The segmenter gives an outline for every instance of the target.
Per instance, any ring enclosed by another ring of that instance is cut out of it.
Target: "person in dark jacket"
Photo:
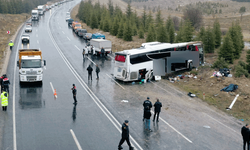
[[[6,74],[4,74],[3,77],[2,86],[3,84],[4,92],[5,90],[8,94],[9,92],[9,86],[10,82]]]
[[[2,75],[0,78],[1,91],[1,94],[3,92],[4,88],[3,84],[3,80],[4,76]]]
[[[157,100],[154,105],[154,116],[153,121],[155,121],[155,118],[157,114],[157,122],[159,122],[159,115],[161,111],[162,103],[158,101],[160,100],[157,98]]]
[[[88,73],[88,80],[90,80],[90,76],[92,81],[92,74],[93,68],[89,65],[87,69]]]
[[[249,142],[250,130],[249,129],[250,125],[247,124],[241,128],[241,132],[243,139],[243,150],[246,150],[246,143],[247,145],[247,150],[250,150],[249,145],[250,140]]]
[[[96,65],[96,70],[97,80],[99,80],[99,75],[98,75],[100,71],[100,67],[99,69],[98,65]]]
[[[101,51],[101,57],[104,57],[105,53],[105,50],[102,46]]]
[[[131,150],[134,148],[132,147],[129,139],[129,131],[128,122],[130,121],[126,120],[125,121],[122,125],[122,138],[119,143],[118,148],[119,150],[124,148],[122,146],[120,146],[124,143],[125,139],[130,149]]]
[[[149,110],[150,111],[152,107],[152,104],[150,100],[149,99],[151,98],[147,97],[147,101],[146,99],[143,104],[144,109],[143,120],[143,122],[145,118],[144,115],[145,117],[145,112]]]
[[[72,104],[77,104],[77,101],[76,96],[77,92],[75,84],[74,83],[72,88],[71,88],[73,95],[74,103]]]
[[[150,110],[147,110],[144,115],[145,119],[145,129],[151,132],[153,131],[150,129],[150,120],[151,114]]]

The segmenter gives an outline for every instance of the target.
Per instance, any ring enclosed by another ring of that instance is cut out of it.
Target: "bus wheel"
[[[189,63],[189,71],[193,70],[191,69],[193,68],[192,63]]]
[[[148,79],[149,80],[151,81],[154,80],[153,72],[151,72]]]

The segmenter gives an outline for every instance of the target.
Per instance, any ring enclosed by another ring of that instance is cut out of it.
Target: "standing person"
[[[88,80],[90,80],[90,76],[92,81],[92,74],[93,68],[89,65],[87,69],[88,73]]]
[[[100,67],[99,69],[98,65],[96,65],[96,70],[97,80],[99,80],[99,75],[98,75],[100,71]]]
[[[128,122],[130,121],[127,120],[126,119],[122,125],[122,138],[119,143],[118,148],[120,150],[124,148],[122,146],[120,146],[124,143],[125,139],[128,145],[130,150],[133,150],[133,146],[132,148],[129,138],[129,131]]]
[[[157,122],[159,122],[159,115],[161,111],[162,103],[158,101],[160,100],[157,98],[157,100],[154,105],[154,116],[153,121],[155,121],[155,117],[157,114]]]
[[[145,119],[145,129],[150,131],[151,133],[152,131],[150,128],[150,120],[151,114],[150,110],[147,110],[144,115]]]
[[[14,44],[11,39],[9,45],[10,46],[10,50],[12,50],[12,48],[14,45]]]
[[[249,142],[250,130],[249,129],[250,125],[247,124],[241,128],[241,132],[243,139],[243,150],[246,150],[246,143],[247,145],[247,150],[250,150],[249,145],[250,140]]]
[[[105,51],[105,50],[102,46],[101,51],[101,57],[104,57]]]
[[[151,98],[147,97],[147,101],[146,99],[143,104],[144,109],[143,120],[144,122],[145,116],[145,112],[149,110],[150,111],[152,107],[152,104],[150,100],[149,99]]]
[[[83,56],[83,60],[85,60],[85,54],[86,52],[84,47],[82,54]]]
[[[74,83],[72,88],[71,88],[73,96],[74,102],[73,104],[77,104],[77,101],[76,96],[77,92],[75,84]]]
[[[5,77],[1,76],[0,79],[1,90],[1,94],[2,93],[4,89],[3,84],[3,78]]]
[[[1,101],[2,109],[3,111],[7,111],[8,101],[8,93],[5,91],[3,91],[1,95],[1,97],[2,103]]]
[[[6,74],[4,74],[3,77],[2,86],[3,84],[4,91],[5,91],[9,93],[9,86],[10,82]]]
[[[85,51],[85,56],[88,56],[88,52],[89,54],[88,49],[87,44],[84,49]]]

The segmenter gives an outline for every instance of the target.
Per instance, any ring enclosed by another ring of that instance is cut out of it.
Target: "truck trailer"
[[[44,60],[42,60],[42,52],[38,49],[19,49],[19,60],[17,61],[17,65],[19,68],[19,77],[20,83],[27,82],[37,82],[42,83],[43,75],[43,70],[45,65],[46,67],[46,61]]]
[[[90,45],[93,45],[95,49],[95,53],[97,54],[101,54],[101,51],[102,47],[103,47],[105,51],[105,55],[108,55],[106,54],[111,53],[112,45],[111,41],[102,39],[91,39],[90,41]]]

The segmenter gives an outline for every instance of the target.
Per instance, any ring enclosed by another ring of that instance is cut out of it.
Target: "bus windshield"
[[[21,64],[22,68],[41,68],[41,60],[37,59],[35,60],[22,60],[21,62],[22,66]]]
[[[124,62],[125,62],[126,58],[126,56],[122,55],[116,55],[115,57],[115,61]]]

